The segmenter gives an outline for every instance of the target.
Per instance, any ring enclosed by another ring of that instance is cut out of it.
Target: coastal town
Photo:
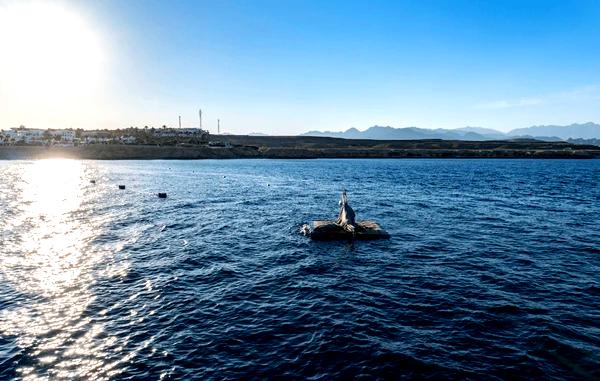
[[[146,126],[142,128],[134,127],[110,130],[106,129],[102,130],[64,129],[44,129],[28,128],[24,126],[14,127],[7,130],[0,130],[0,145],[9,146],[49,146],[68,147],[97,144],[142,145],[213,145],[219,142],[210,142],[210,135],[208,131],[198,128],[171,128],[163,125],[160,129]]]

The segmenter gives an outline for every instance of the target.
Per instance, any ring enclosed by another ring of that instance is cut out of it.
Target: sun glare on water
[[[30,101],[36,100],[45,102],[58,101],[81,96],[94,91],[100,80],[104,57],[102,46],[98,35],[81,14],[58,3],[50,3],[29,1],[0,3],[0,47],[2,51],[0,62],[0,90],[15,96],[23,97]]]
[[[90,186],[86,178],[90,170],[86,164],[76,160],[53,159],[22,163],[14,168],[16,173],[9,172],[6,179],[12,182],[12,192],[18,201],[4,221],[4,229],[11,233],[5,235],[2,244],[2,265],[0,269],[0,280],[16,294],[27,295],[29,303],[11,305],[11,308],[0,309],[0,336],[15,338],[17,345],[26,350],[28,360],[16,368],[16,375],[23,380],[63,379],[67,380],[80,379],[85,380],[109,379],[111,374],[119,371],[114,369],[121,356],[111,362],[107,358],[109,349],[114,353],[116,344],[105,333],[102,318],[93,320],[86,311],[96,298],[91,289],[95,281],[96,274],[94,270],[102,258],[102,253],[91,248],[88,244],[99,232],[98,226],[93,228],[82,205]]]

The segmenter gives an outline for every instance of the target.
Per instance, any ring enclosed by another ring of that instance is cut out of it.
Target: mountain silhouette
[[[548,125],[514,129],[507,133],[488,128],[476,127],[467,127],[455,129],[428,129],[413,127],[396,128],[389,126],[374,126],[362,131],[354,127],[342,132],[326,131],[310,131],[300,136],[317,136],[353,139],[396,140],[409,140],[432,139],[477,141],[484,140],[496,140],[522,138],[529,138],[541,140],[594,139],[600,139],[600,125],[590,122],[583,124],[573,124],[565,126]]]

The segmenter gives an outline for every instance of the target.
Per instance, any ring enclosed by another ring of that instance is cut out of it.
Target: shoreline
[[[0,147],[0,160],[31,160],[56,158],[102,160],[191,160],[214,159],[327,159],[342,158],[346,159],[387,158],[403,159],[420,158],[442,159],[457,158],[482,159],[486,158],[507,159],[515,158],[526,159],[589,159],[600,158],[600,150],[514,150],[509,149],[493,150],[403,149],[354,150],[350,149],[269,149],[263,150],[243,147],[221,148],[207,148],[139,146],[121,146],[115,145],[100,147],[89,146],[83,147],[46,147],[22,146]]]
[[[202,159],[306,159],[331,158],[491,158],[556,159],[585,159],[600,158],[600,147],[589,145],[577,145],[564,142],[547,142],[531,140],[501,141],[459,141],[437,140],[357,140],[301,136],[287,137],[268,136],[264,137],[227,135],[218,137],[223,146],[190,145],[182,146],[171,145],[167,146],[147,145],[95,144],[69,147],[49,146],[0,146],[0,160],[25,160],[55,158],[90,159],[95,160],[138,160],[171,159],[187,160]]]

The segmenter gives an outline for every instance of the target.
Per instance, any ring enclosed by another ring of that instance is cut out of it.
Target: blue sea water
[[[57,160],[0,162],[0,379],[7,379],[150,379],[266,379],[506,379],[600,379],[600,160],[413,160],[237,160],[215,161],[81,161]],[[358,219],[376,219],[391,235],[392,239],[366,242],[312,242],[298,232],[305,222],[336,217],[340,191],[345,188]],[[156,192],[168,192],[168,199],[158,199]]]

